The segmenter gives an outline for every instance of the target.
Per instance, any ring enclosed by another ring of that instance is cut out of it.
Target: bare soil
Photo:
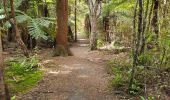
[[[40,53],[40,57],[41,61],[40,64],[44,66],[42,69],[45,73],[43,79],[38,82],[37,86],[35,86],[32,90],[27,93],[17,96],[18,100],[116,100],[119,98],[110,92],[109,85],[109,81],[111,78],[109,74],[107,74],[106,66],[105,62],[109,59],[113,57],[113,55],[110,55],[104,54],[98,51],[89,51],[88,44],[89,43],[85,40],[79,40],[79,42],[74,44],[70,48],[74,56],[62,57],[50,57],[49,55],[49,51],[51,50],[42,50]]]

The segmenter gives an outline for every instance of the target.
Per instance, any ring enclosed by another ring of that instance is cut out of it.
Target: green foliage
[[[141,64],[151,65],[153,61],[152,57],[154,57],[150,54],[145,54],[147,53],[143,54],[139,56],[139,60]]]
[[[151,96],[150,98],[150,96],[145,99],[145,98],[146,97],[140,96],[140,100],[153,100]]]
[[[129,87],[130,74],[132,70],[131,71],[131,66],[130,62],[128,62],[120,60],[121,61],[117,60],[112,61],[114,60],[110,61],[106,64],[108,65],[110,69],[110,73],[112,73],[114,77],[113,78],[111,81],[111,85],[116,89],[124,91],[126,90],[130,95],[137,95],[141,93],[143,89],[143,79],[141,78],[141,73],[145,73],[143,71],[143,67],[139,66],[138,67],[136,71],[136,73],[139,73],[135,76],[134,84],[133,82],[132,88],[131,86],[129,89],[128,85]],[[138,74],[139,74],[140,74],[139,76]]]
[[[18,24],[21,24],[25,23],[27,25],[29,34],[34,38],[39,39],[37,38],[42,38],[46,40],[47,40],[47,33],[42,29],[45,28],[49,28],[50,24],[54,24],[55,20],[55,18],[33,18],[26,14],[18,10],[16,11],[20,14],[16,16],[16,21],[17,19]],[[8,28],[12,26],[10,24],[8,20],[5,24],[5,26]]]
[[[12,99],[10,100],[16,100],[16,97],[14,96],[10,98]]]
[[[119,15],[123,16],[127,16],[125,17],[132,16],[128,14],[130,14],[129,9],[131,9],[134,5],[134,1],[130,0],[111,0],[107,2],[104,4],[104,6],[102,10],[104,11],[102,11],[105,16],[109,11],[111,14],[112,15],[118,15],[121,16]]]
[[[104,41],[102,39],[98,39],[97,42],[97,48],[98,48],[104,45]]]
[[[129,94],[134,95],[136,95],[140,93],[143,87],[141,83],[133,83],[131,87],[129,89]]]
[[[17,8],[21,5],[24,0],[14,0],[14,7]]]
[[[112,83],[110,83],[114,86],[119,87],[123,85],[124,85],[125,81],[123,80],[123,76],[122,75],[117,73],[112,80]]]
[[[37,58],[35,58],[34,56],[30,58],[17,58],[6,61],[6,64],[7,66],[5,70],[5,79],[9,86],[10,90],[10,92],[14,93],[23,92],[24,92],[30,89],[31,88],[41,79],[42,75],[42,71],[38,70],[38,62]]]
[[[28,28],[28,32],[32,37],[33,38],[37,38],[35,39],[42,38],[46,40],[47,40],[48,36],[47,38],[48,33],[47,33],[42,29],[45,28],[49,28],[50,24],[55,24],[55,18],[44,18],[42,17],[38,18],[34,16],[32,16],[32,13],[34,12],[37,12],[35,11],[34,10],[35,7],[34,6],[32,10],[31,8],[27,10],[29,11],[28,12],[30,11],[28,10],[34,11],[31,13],[29,13],[25,12],[27,13],[20,11],[22,10],[18,10],[19,6],[21,6],[23,1],[24,0],[14,0],[14,4],[16,16],[17,23],[20,24],[25,24],[23,25],[25,26],[21,25],[22,27],[26,27]],[[4,8],[0,6],[0,20],[2,20],[6,17],[4,15],[5,11],[4,13]],[[11,25],[9,21],[5,21],[7,22],[4,24],[6,27],[7,28],[11,27]],[[8,4],[7,9],[6,7],[8,13],[10,13],[11,12],[9,4]],[[33,1],[28,1],[31,2],[36,3]],[[47,2],[51,2],[50,0]],[[6,2],[8,3],[10,2]],[[10,20],[12,20],[11,18]]]
[[[121,61],[109,61],[107,64],[110,69],[111,69],[110,72],[110,73],[114,74],[114,76],[112,80],[111,81],[111,85],[114,87],[119,88],[124,87],[128,84],[125,84],[128,82],[130,75],[129,70],[129,66],[131,66],[127,63],[121,63]]]

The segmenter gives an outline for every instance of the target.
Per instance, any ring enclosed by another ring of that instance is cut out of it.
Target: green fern
[[[28,31],[31,36],[37,39],[40,38],[47,39],[46,33],[42,30],[41,29],[38,24],[39,23],[35,23],[37,22],[33,19],[31,20],[29,20],[28,25]]]
[[[42,38],[46,40],[47,38],[47,33],[42,30],[43,27],[47,28],[51,25],[49,24],[56,24],[54,23],[55,19],[56,18],[32,18],[26,14],[18,10],[15,11],[18,13],[19,13],[16,17],[17,22],[18,24],[22,24],[22,23],[26,22],[29,24],[27,25],[29,34],[34,38],[39,39],[37,38]],[[11,26],[11,25],[9,21],[8,21],[4,24],[6,28],[12,27]]]

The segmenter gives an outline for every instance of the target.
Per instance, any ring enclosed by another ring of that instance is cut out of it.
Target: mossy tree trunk
[[[0,100],[10,100],[10,98],[7,86],[5,83],[4,76],[4,66],[3,62],[4,62],[3,56],[3,52],[2,41],[1,34],[2,34],[0,29]]]
[[[0,96],[2,100],[5,100],[6,97],[5,92],[5,86],[3,72],[3,61],[2,48],[2,44],[1,35],[1,31],[0,34]]]
[[[13,19],[13,25],[15,32],[15,36],[17,37],[15,37],[18,44],[23,51],[23,53],[27,58],[29,55],[28,50],[21,38],[17,24],[17,22],[15,16],[14,4],[14,0],[10,0],[11,10],[11,16]]]
[[[155,42],[157,42],[159,37],[159,32],[158,19],[158,13],[159,5],[159,1],[157,0],[152,0],[153,4],[153,13],[152,24],[153,32],[155,33],[156,37],[155,38]]]

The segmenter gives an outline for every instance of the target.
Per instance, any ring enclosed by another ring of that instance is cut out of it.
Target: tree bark
[[[153,30],[156,36],[155,39],[155,41],[157,41],[159,37],[159,32],[158,19],[158,15],[159,1],[157,0],[153,0],[153,13],[152,24]]]
[[[110,43],[111,41],[109,31],[109,22],[110,20],[109,15],[109,11],[107,14],[103,19],[103,24],[105,36],[105,41]]]
[[[37,1],[38,9],[38,16],[40,17],[44,16],[42,17],[48,17],[49,15],[48,5],[46,0],[45,1],[43,0],[37,0],[36,3]]]
[[[3,72],[3,52],[2,49],[3,51],[2,47],[2,43],[1,34],[2,34],[0,30],[0,97],[2,100],[6,100],[5,87],[4,79]]]
[[[152,17],[151,19],[152,15],[153,7],[153,1],[151,4],[149,13],[148,18],[148,23],[146,28],[146,32],[149,32],[151,27],[151,21]]]
[[[97,48],[97,19],[95,14],[90,16],[91,24],[91,30],[90,43],[91,50],[96,50]]]
[[[137,46],[136,48],[137,41],[137,37],[136,26],[136,22],[137,12],[138,2],[140,1],[136,0],[136,2],[134,10],[133,26],[133,46],[132,50],[133,56],[133,63],[131,75],[129,85],[129,89],[131,89],[134,79],[135,70],[137,66],[138,57],[137,53],[138,55],[137,50]]]
[[[29,57],[29,54],[27,48],[21,38],[17,24],[17,22],[15,16],[14,3],[13,5],[14,1],[15,0],[10,0],[11,10],[11,15],[13,19],[13,24],[15,32],[16,37],[15,37],[18,44],[23,51],[23,54],[27,57]]]
[[[143,0],[139,0],[139,6],[138,19],[138,30],[137,34],[138,32],[137,37],[137,39],[136,48],[139,56],[140,52],[140,47],[142,44],[142,39],[144,38],[144,34],[142,34],[143,30]]]
[[[91,32],[91,26],[89,14],[86,14],[85,19],[85,23],[84,21],[85,27],[84,28],[86,33],[86,37],[87,35],[88,39]]]
[[[67,36],[68,32],[68,0],[57,0],[57,22],[56,31],[57,29],[56,38],[56,44],[55,48],[58,50],[61,50],[56,52],[58,52],[62,51],[64,48],[65,52],[66,50],[68,54],[69,50],[68,45],[68,40]]]
[[[88,5],[90,13],[90,17],[91,29],[90,42],[90,46],[91,50],[96,50],[97,48],[97,22],[98,14],[100,14],[100,11],[97,10],[100,10],[101,2],[101,0],[96,0],[94,4],[93,0],[87,0]]]
[[[145,35],[147,22],[148,13],[149,5],[149,0],[147,0],[146,5],[145,16],[144,14],[143,23],[142,35],[141,46],[140,53],[144,53],[145,49],[145,37],[146,39]]]
[[[77,42],[77,0],[75,0],[75,42]]]
[[[45,0],[45,4],[44,11],[44,16],[47,17],[49,16],[48,5],[46,0]]]

